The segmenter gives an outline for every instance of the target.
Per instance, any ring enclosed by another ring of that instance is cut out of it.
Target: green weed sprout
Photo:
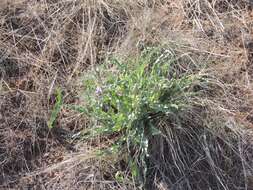
[[[133,177],[144,185],[148,168],[149,146],[150,138],[162,134],[159,128],[159,120],[169,115],[173,116],[179,112],[191,106],[191,97],[195,96],[192,87],[199,77],[194,75],[190,75],[179,77],[170,72],[170,67],[177,62],[174,55],[170,50],[161,48],[146,48],[141,55],[133,59],[122,61],[116,58],[111,59],[105,64],[96,69],[96,72],[91,72],[90,76],[86,78],[85,82],[84,103],[83,109],[80,109],[92,118],[93,124],[86,135],[94,137],[99,135],[119,137],[108,149],[110,153],[126,153],[128,160],[130,169]]]
[[[54,124],[61,110],[63,104],[62,99],[62,93],[61,89],[58,88],[56,91],[56,102],[53,108],[50,118],[48,122],[48,128],[51,129],[54,127]]]

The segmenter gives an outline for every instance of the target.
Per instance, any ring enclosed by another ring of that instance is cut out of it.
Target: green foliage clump
[[[62,93],[61,89],[58,88],[56,91],[56,102],[53,108],[52,113],[51,112],[50,118],[48,122],[48,128],[51,129],[53,128],[56,120],[61,110],[63,103],[62,97]]]
[[[170,50],[161,48],[146,48],[139,57],[122,61],[115,58],[110,60],[105,64],[101,66],[85,80],[84,105],[81,111],[85,111],[94,121],[92,126],[88,134],[92,136],[102,135],[109,137],[117,137],[108,150],[115,153],[126,153],[133,178],[140,180],[144,184],[148,168],[149,146],[150,138],[158,135],[162,135],[159,125],[160,119],[169,115],[173,116],[181,111],[190,107],[192,98],[196,94],[193,90],[193,85],[198,81],[199,77],[195,75],[190,75],[178,77],[169,70],[176,62],[175,56]]]

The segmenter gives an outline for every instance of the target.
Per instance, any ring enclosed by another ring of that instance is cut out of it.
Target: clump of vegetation
[[[248,0],[212,0],[204,1],[182,0],[177,1],[137,0],[109,0],[89,1],[77,0],[73,1],[55,0],[34,1],[26,0],[0,1],[0,143],[0,189],[138,189],[142,187],[146,189],[198,190],[209,189],[226,190],[253,189],[253,158],[252,129],[253,121],[252,112],[253,46],[252,3]],[[170,48],[143,48],[147,45],[152,46],[161,43],[170,44]],[[81,114],[70,108],[80,103]],[[78,83],[80,76],[86,76],[85,85]],[[108,53],[114,56],[106,62]],[[114,55],[129,57],[125,60]],[[99,149],[100,155],[94,154]],[[140,55],[139,48],[144,49]]]
[[[143,184],[145,184],[149,165],[148,161],[150,152],[150,138],[157,135],[162,135],[159,124],[162,118],[170,116],[177,117],[178,113],[192,106],[193,102],[193,97],[197,95],[193,87],[200,82],[200,75],[189,75],[178,77],[169,71],[175,61],[174,53],[168,49],[158,48],[146,48],[141,55],[135,58],[124,61],[114,58],[109,60],[106,65],[101,66],[98,70],[85,80],[84,107],[85,112],[93,118],[93,124],[87,135],[95,136],[100,135],[117,137],[108,150],[114,153],[118,153],[125,154],[130,165],[132,176]]]
[[[124,171],[114,172],[114,178],[119,182],[126,182],[129,171],[134,182],[144,189],[164,188],[181,189],[197,189],[201,190],[205,188],[226,189],[236,189],[248,187],[249,182],[245,175],[250,169],[252,154],[242,154],[247,144],[251,144],[247,140],[243,142],[240,140],[247,137],[238,131],[235,123],[233,130],[225,120],[210,113],[210,103],[204,103],[209,91],[215,91],[215,85],[213,80],[196,72],[178,73],[174,72],[178,62],[174,53],[169,48],[154,47],[143,50],[138,57],[125,59],[111,58],[104,64],[89,72],[84,81],[83,104],[78,110],[90,117],[90,126],[83,134],[85,138],[101,139],[100,143],[105,144],[100,152],[103,156],[115,154],[119,163],[123,161],[126,166],[117,168]],[[241,178],[237,183],[233,180],[237,178]]]
[[[48,122],[48,128],[51,129],[54,127],[54,124],[56,120],[59,113],[60,113],[63,102],[62,104],[62,93],[61,89],[57,89],[56,92],[56,102],[53,108],[50,118]]]

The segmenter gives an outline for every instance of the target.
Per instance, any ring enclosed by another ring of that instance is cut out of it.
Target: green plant
[[[56,91],[56,102],[53,108],[50,118],[48,122],[48,128],[51,129],[54,127],[54,124],[57,118],[57,117],[61,110],[63,104],[62,99],[62,93],[61,89],[58,88]]]
[[[148,169],[149,146],[150,138],[156,135],[163,135],[159,127],[159,122],[161,118],[169,116],[175,116],[179,112],[190,107],[193,101],[190,100],[197,94],[193,91],[193,87],[200,77],[196,75],[189,75],[178,78],[175,74],[170,73],[170,67],[177,62],[174,55],[169,49],[160,48],[148,48],[142,52],[140,56],[124,61],[114,58],[109,60],[107,64],[101,66],[89,75],[85,80],[85,91],[83,95],[84,106],[78,110],[84,112],[92,118],[93,124],[85,136],[93,137],[100,135],[111,137],[117,137],[113,144],[111,144],[108,150],[112,153],[121,153],[126,155],[132,175],[136,179],[143,184],[146,182],[146,177]]]

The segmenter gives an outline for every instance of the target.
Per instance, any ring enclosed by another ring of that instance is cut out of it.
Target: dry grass
[[[69,134],[75,134],[88,125],[86,118],[75,112],[63,109],[57,120],[56,127],[53,131],[49,131],[46,125],[55,101],[55,88],[62,87],[64,103],[79,103],[78,95],[80,88],[79,80],[86,70],[102,62],[111,53],[127,57],[136,55],[142,45],[168,44],[177,54],[178,64],[174,72],[200,72],[213,78],[214,85],[201,100],[206,106],[204,110],[193,111],[184,115],[186,126],[191,122],[189,128],[178,129],[166,126],[166,135],[175,137],[173,143],[164,139],[154,140],[155,158],[161,162],[160,170],[152,170],[151,180],[155,180],[157,189],[204,189],[208,186],[213,189],[253,189],[252,168],[252,134],[253,121],[252,114],[253,92],[252,85],[253,73],[252,2],[245,0],[177,0],[74,0],[43,0],[39,1],[19,0],[2,0],[0,4],[0,168],[0,188],[5,189],[121,189],[138,189],[129,178],[123,183],[118,183],[113,176],[120,167],[116,158],[100,159],[90,156],[89,151],[104,145],[99,142],[69,142]],[[197,179],[199,171],[205,173],[207,178]],[[167,158],[158,157],[165,152],[169,154]],[[114,165],[107,160],[116,160]],[[215,134],[208,130],[215,128]],[[200,155],[210,155],[203,159]],[[197,150],[188,152],[191,148]]]

